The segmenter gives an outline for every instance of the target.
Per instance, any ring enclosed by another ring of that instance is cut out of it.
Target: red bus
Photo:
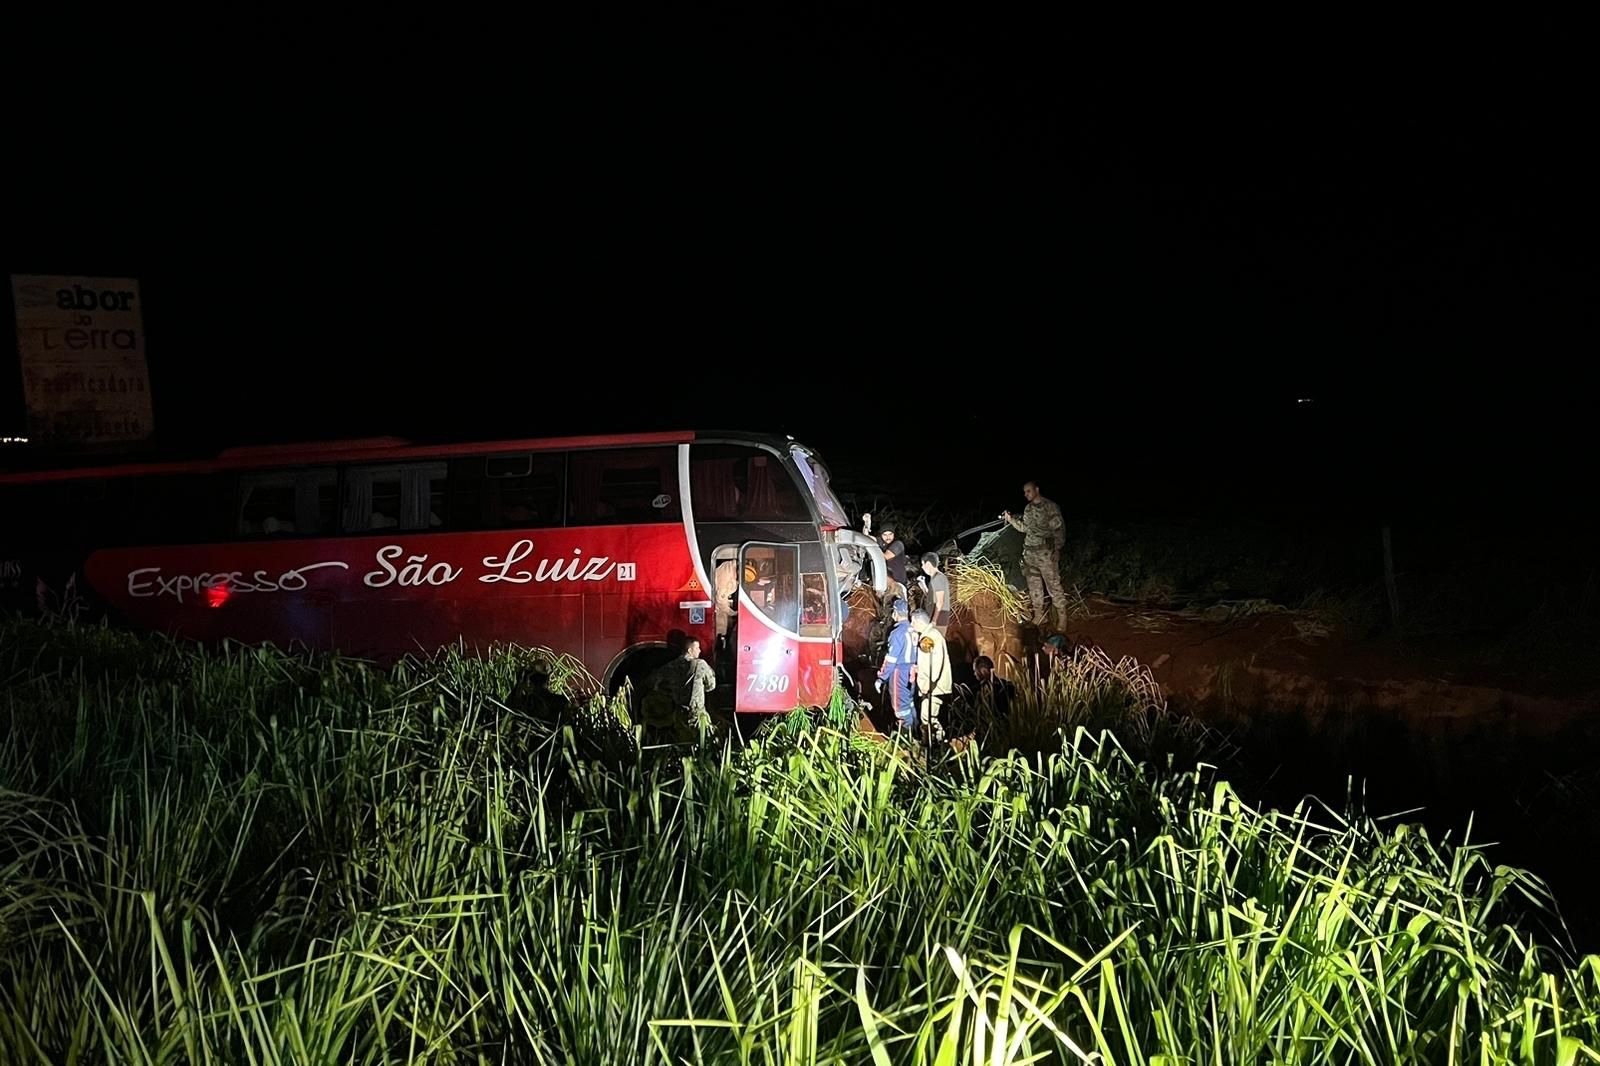
[[[0,607],[29,612],[72,598],[131,626],[203,641],[226,639],[339,651],[383,661],[460,642],[473,651],[499,641],[548,648],[577,657],[609,691],[664,662],[676,640],[696,636],[740,712],[772,712],[827,703],[841,670],[840,546],[865,547],[880,594],[887,578],[880,546],[852,529],[816,453],[791,439],[747,434],[684,432],[423,445],[392,438],[231,449],[210,460],[0,474]]]

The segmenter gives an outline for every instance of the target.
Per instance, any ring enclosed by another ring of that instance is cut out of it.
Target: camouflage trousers
[[[689,707],[683,708],[662,692],[652,691],[645,694],[640,702],[639,713],[640,720],[647,730],[647,738],[652,742],[691,743],[709,720],[705,707],[703,694],[697,693],[699,700],[691,699]]]
[[[1058,620],[1058,627],[1064,626],[1066,621],[1067,599],[1061,576],[1058,551],[1024,549],[1022,556],[1022,569],[1027,582],[1033,613],[1034,625],[1043,626],[1047,620],[1044,605],[1045,595],[1047,591]]]

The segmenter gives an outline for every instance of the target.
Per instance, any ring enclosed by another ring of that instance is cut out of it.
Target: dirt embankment
[[[1600,725],[1600,685],[1583,678],[1551,678],[1488,668],[1464,648],[1387,639],[1367,640],[1345,634],[1307,613],[1270,609],[1243,612],[1225,607],[1198,613],[1158,610],[1089,599],[1064,628],[1069,645],[1097,646],[1114,659],[1131,657],[1149,666],[1174,707],[1212,718],[1273,712],[1292,713],[1312,721],[1370,711],[1388,712],[1423,732],[1450,732],[1471,720],[1512,719],[1518,730],[1534,734],[1554,732],[1588,719]],[[977,655],[989,655],[1002,676],[1025,682],[1045,634],[1007,619],[996,602],[981,598],[957,611],[947,637],[964,675]],[[870,680],[870,629],[874,606],[869,593],[858,593],[845,633],[845,656]]]

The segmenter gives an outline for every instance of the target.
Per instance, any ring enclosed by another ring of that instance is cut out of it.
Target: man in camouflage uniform
[[[1060,573],[1060,553],[1064,543],[1064,520],[1058,505],[1042,496],[1037,483],[1030,481],[1024,485],[1023,492],[1027,502],[1024,514],[1020,519],[1007,510],[1001,517],[1012,527],[1024,533],[1022,562],[1032,604],[1034,625],[1045,626],[1044,598],[1047,590],[1058,620],[1057,629],[1065,628],[1067,600]]]
[[[700,656],[701,649],[698,639],[689,638],[682,655],[668,662],[648,677],[645,683],[642,719],[653,730],[680,740],[691,739],[695,730],[707,722],[706,693],[716,688],[716,678],[709,665]]]

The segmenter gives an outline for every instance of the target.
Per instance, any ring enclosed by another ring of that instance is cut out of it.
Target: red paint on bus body
[[[683,523],[665,523],[471,532],[419,531],[105,549],[90,552],[81,569],[89,585],[113,610],[135,626],[190,639],[301,646],[387,660],[457,644],[478,652],[496,643],[546,647],[575,657],[602,682],[627,652],[669,641],[675,632],[699,638],[706,658],[715,657],[713,592],[703,587]],[[423,446],[392,438],[230,450],[211,460],[33,471],[0,476],[0,486],[100,478],[137,480],[149,476],[422,460],[535,451],[563,451],[691,444],[691,433],[652,433]],[[745,600],[733,635],[735,705],[739,711],[764,713],[829,702],[835,682],[838,642],[784,631]]]
[[[599,679],[621,651],[640,642],[665,641],[674,630],[700,638],[704,647],[713,647],[708,595],[697,579],[683,528],[676,524],[492,532],[408,534],[113,549],[93,552],[84,569],[92,587],[127,618],[143,627],[192,639],[289,642],[386,659],[460,642],[473,650],[496,642],[546,646],[577,657]],[[704,621],[690,623],[694,607]]]

